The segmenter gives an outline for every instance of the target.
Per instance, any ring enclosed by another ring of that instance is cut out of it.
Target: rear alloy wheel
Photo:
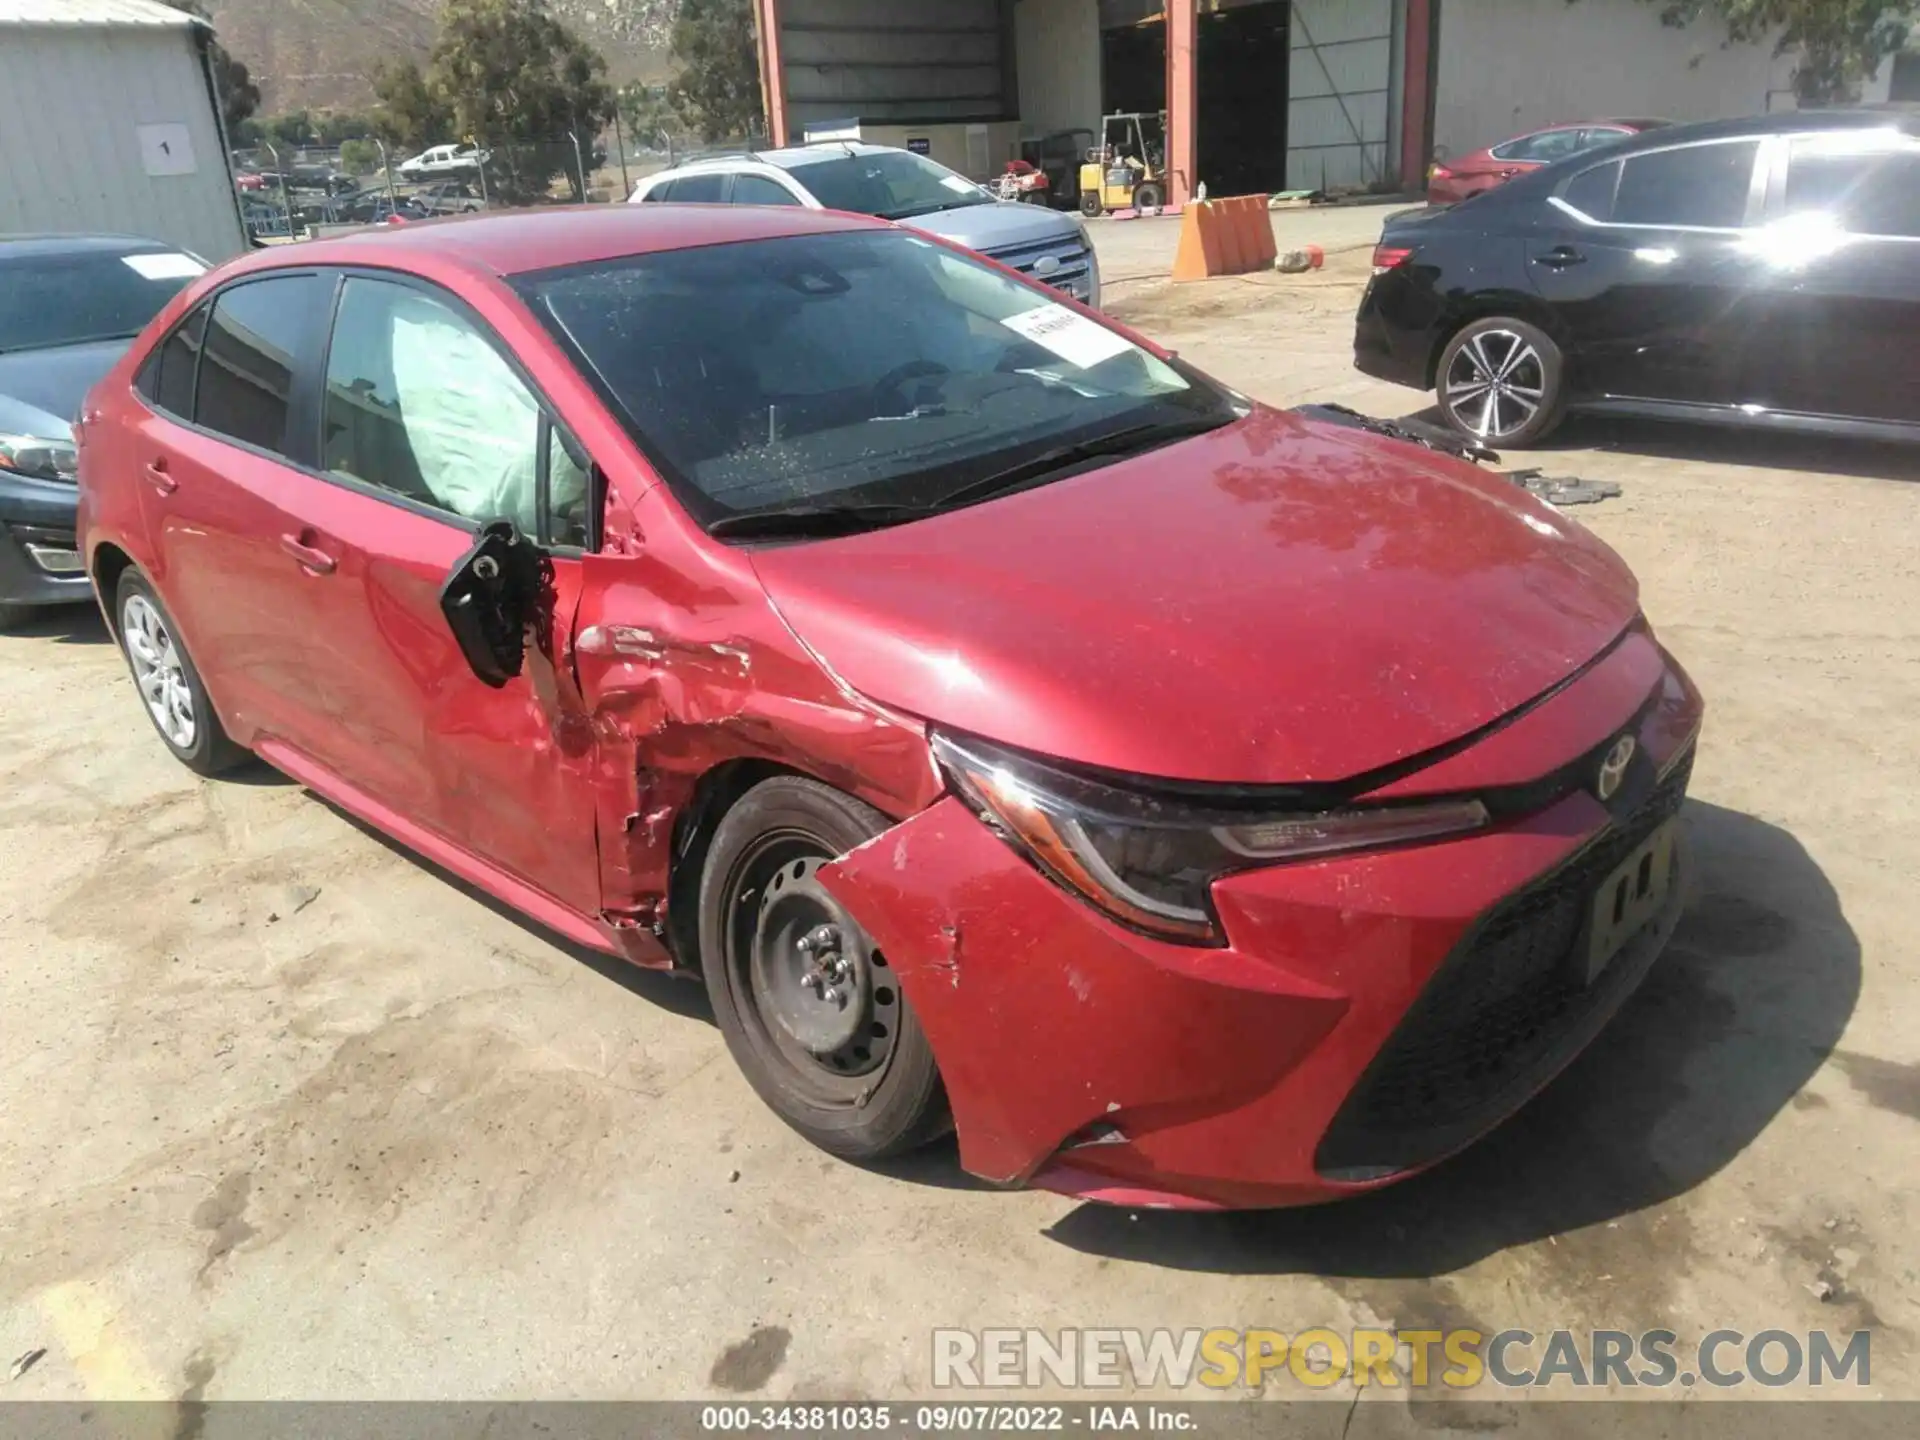
[[[885,817],[830,787],[798,777],[777,777],[754,788],[729,811],[716,831],[703,876],[700,906],[700,952],[709,995],[728,1047],[755,1090],[787,1123],[825,1150],[855,1160],[870,1161],[905,1152],[944,1132],[950,1121],[932,1052],[884,954],[817,877],[826,863],[886,829]]]
[[[1522,448],[1544,438],[1560,421],[1564,404],[1563,361],[1559,348],[1544,332],[1524,321],[1502,316],[1475,321],[1456,334],[1443,350],[1438,366],[1437,397],[1443,414],[1454,428],[1491,446]]]
[[[246,759],[248,753],[229,739],[211,705],[199,676],[178,636],[177,629],[146,579],[130,567],[120,578],[116,600],[117,632],[140,696],[160,736],[178,760],[199,774],[211,776]]]

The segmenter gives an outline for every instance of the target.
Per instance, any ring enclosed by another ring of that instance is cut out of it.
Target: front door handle
[[[327,575],[333,573],[338,564],[334,557],[308,543],[315,536],[310,529],[296,534],[282,535],[280,543],[282,549],[309,571],[317,575]]]
[[[165,459],[160,457],[143,467],[144,478],[162,495],[170,495],[178,489],[178,482],[171,477]]]
[[[1557,270],[1587,262],[1585,255],[1571,246],[1562,245],[1536,257],[1534,262],[1547,268]]]

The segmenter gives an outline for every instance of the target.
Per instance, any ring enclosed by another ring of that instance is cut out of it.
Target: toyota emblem
[[[1634,738],[1629,735],[1622,735],[1611,747],[1602,761],[1596,778],[1595,793],[1602,802],[1609,801],[1618,792],[1637,748]]]

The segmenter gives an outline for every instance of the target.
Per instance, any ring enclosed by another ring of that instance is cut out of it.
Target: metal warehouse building
[[[206,49],[211,33],[202,20],[150,0],[0,0],[0,233],[97,232],[134,233],[166,241],[216,262],[247,247]]]
[[[1791,61],[1769,43],[1729,45],[1722,25],[1708,19],[1684,31],[1661,26],[1658,7],[1632,0],[1150,0],[757,0],[764,86],[775,139],[797,144],[811,125],[833,130],[858,120],[864,137],[914,147],[978,179],[996,173],[1026,139],[1099,129],[1104,113],[1167,111],[1172,199],[1179,200],[1202,181],[1214,195],[1304,188],[1417,185],[1436,144],[1459,154],[1540,125],[1571,119],[1653,115],[1682,120],[1760,112],[1790,104]]]

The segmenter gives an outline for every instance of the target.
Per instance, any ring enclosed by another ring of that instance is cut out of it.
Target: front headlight
[[[17,434],[0,433],[0,468],[41,479],[73,480],[77,472],[77,453],[72,440],[35,437]]]
[[[1194,944],[1224,943],[1209,899],[1212,882],[1233,871],[1471,831],[1487,824],[1489,814],[1478,800],[1458,799],[1299,813],[1251,813],[1230,809],[1215,810],[1154,796],[1144,780],[1138,790],[1102,783],[977,739],[935,734],[933,751],[959,794],[987,821],[1054,878],[1123,923],[1158,937]]]

